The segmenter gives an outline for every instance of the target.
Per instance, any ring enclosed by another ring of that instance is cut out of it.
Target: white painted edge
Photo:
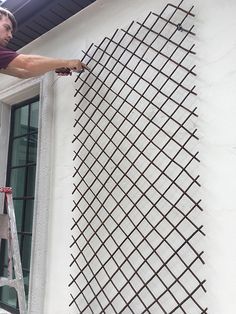
[[[35,96],[39,94],[39,88],[42,77],[36,77],[34,78],[25,79],[21,80],[17,80],[16,83],[5,89],[0,91],[0,101],[8,105],[12,105],[18,103]]]
[[[35,190],[34,215],[33,220],[33,228],[30,275],[30,289],[28,307],[28,314],[43,314],[44,312],[45,290],[47,278],[48,232],[48,225],[50,208],[51,174],[51,168],[53,149],[53,119],[55,107],[54,104],[54,90],[52,86],[54,79],[54,73],[46,73],[41,81],[40,90],[39,123],[38,142],[37,165],[36,173]]]

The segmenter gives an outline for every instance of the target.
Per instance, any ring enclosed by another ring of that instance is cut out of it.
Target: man
[[[42,75],[50,71],[54,71],[60,75],[71,75],[72,71],[78,72],[88,69],[86,65],[79,60],[71,60],[52,58],[36,55],[19,54],[14,51],[7,49],[6,47],[8,43],[12,38],[13,34],[16,29],[17,24],[14,15],[8,10],[4,8],[0,7],[0,73],[6,74],[20,78],[28,78]]]

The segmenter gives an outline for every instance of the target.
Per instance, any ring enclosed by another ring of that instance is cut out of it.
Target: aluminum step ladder
[[[20,254],[17,232],[16,224],[14,207],[12,197],[12,188],[6,187],[0,187],[0,193],[4,193],[5,195],[4,199],[6,199],[7,214],[0,214],[0,239],[6,239],[8,243],[8,277],[0,277],[0,286],[9,286],[15,288],[17,294],[20,314],[27,314],[27,310],[25,293],[23,275]]]

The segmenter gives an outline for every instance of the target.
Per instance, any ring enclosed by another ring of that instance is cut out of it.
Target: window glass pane
[[[1,298],[3,303],[7,304],[8,305],[14,307],[12,308],[16,308],[16,301],[17,303],[16,293],[15,289],[8,286],[5,286],[1,288],[1,292],[0,292],[2,297]]]
[[[31,238],[33,237],[26,235],[22,236],[22,238],[23,243],[22,246],[22,268],[28,270],[30,269],[30,265],[31,251]]]
[[[11,170],[10,183],[10,185],[13,189],[13,197],[23,197],[24,195],[25,182],[26,168],[24,167],[20,167],[22,168],[16,168]]]
[[[28,232],[32,232],[33,215],[34,204],[34,200],[26,200],[25,209],[24,226],[24,230],[21,231]]]
[[[13,125],[14,131],[14,136],[19,136],[28,132],[28,122],[29,108],[28,106],[24,106],[24,107],[17,108],[14,113],[14,127]]]
[[[21,252],[22,245],[23,237],[21,233],[18,233],[18,241],[20,250]],[[21,264],[22,262],[22,254],[21,256]]]
[[[13,200],[14,204],[15,213],[17,228],[18,231],[21,231],[21,228],[23,220],[23,211],[24,201],[22,200]]]
[[[28,302],[29,288],[29,272],[27,271],[23,271],[24,283],[25,290],[26,296],[26,302]]]
[[[31,163],[35,163],[37,158],[37,144],[38,136],[36,132],[35,134],[33,134],[29,135],[29,145],[28,158],[28,162]]]
[[[8,286],[5,286],[0,288],[1,297],[1,301],[4,303],[13,307],[16,308],[17,302],[17,298],[15,289]],[[6,277],[7,277],[8,269],[6,268],[4,268],[4,271],[3,276]]]
[[[12,167],[17,166],[25,165],[27,162],[26,158],[27,150],[27,137],[25,136],[23,137],[17,138],[13,140],[12,149]]]
[[[29,166],[28,168],[27,185],[27,191],[26,196],[30,196],[34,197],[35,179],[36,171],[36,167],[34,166]]]
[[[37,131],[38,127],[38,118],[39,106],[39,102],[37,101],[31,104],[31,108],[30,125],[30,132],[35,131]]]
[[[3,263],[4,267],[7,267],[8,263],[8,257],[7,252],[8,252],[7,250],[8,246],[7,248],[8,243],[7,245],[7,240],[3,239],[5,240],[1,240],[1,249],[4,250],[3,254],[4,258]],[[3,272],[2,268],[2,264],[1,267],[1,276],[2,274],[2,270]]]

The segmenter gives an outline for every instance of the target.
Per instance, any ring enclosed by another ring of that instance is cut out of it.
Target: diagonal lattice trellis
[[[195,103],[194,69],[193,18],[192,8],[184,9],[181,1],[178,6],[168,4],[160,14],[150,13],[143,22],[133,22],[125,29],[118,30],[109,38],[104,38],[99,45],[93,44],[84,54],[84,59],[92,71],[78,75],[77,83],[75,111],[77,115],[74,126],[75,133],[73,141],[75,146],[74,157],[75,170],[74,175],[74,199],[71,253],[71,305],[75,306],[79,313],[156,313],[184,313],[188,314],[207,313],[207,309],[202,304],[205,280],[201,280],[202,253],[199,243],[204,234],[199,224],[200,202],[197,196],[199,187],[197,171],[199,159],[196,149],[197,138],[195,126],[197,117]]]

